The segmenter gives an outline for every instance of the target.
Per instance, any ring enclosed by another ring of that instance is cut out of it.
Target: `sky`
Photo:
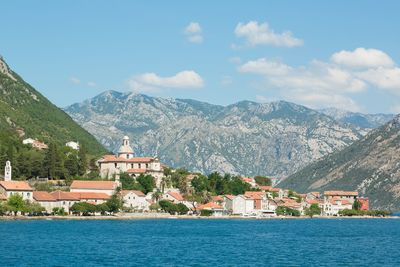
[[[243,100],[262,102],[285,100],[317,109],[331,107],[366,113],[400,113],[400,15],[400,1],[343,1],[122,1],[15,1],[1,3],[0,53],[12,69],[60,108],[95,96],[106,90],[129,91],[155,96],[178,98],[189,98],[216,104],[227,105]]]

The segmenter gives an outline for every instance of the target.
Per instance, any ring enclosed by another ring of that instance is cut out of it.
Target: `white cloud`
[[[397,94],[400,94],[400,68],[397,67],[391,68],[378,67],[380,68],[371,69],[355,74],[359,77],[381,89],[385,89]]]
[[[154,73],[146,73],[138,75],[129,80],[128,81],[128,87],[132,90],[136,91],[149,92],[153,92],[157,91],[161,88],[178,88],[185,89],[200,88],[204,86],[204,82],[201,76],[194,71],[190,70],[187,70],[176,73],[174,76],[166,77],[162,77]]]
[[[289,73],[292,69],[291,67],[280,62],[267,60],[266,58],[261,58],[253,61],[249,61],[239,67],[239,71],[241,72],[248,73],[255,73],[269,75],[284,75]]]
[[[359,111],[363,109],[352,98],[355,94],[359,94],[371,89],[384,90],[398,96],[400,95],[400,68],[396,66],[395,62],[385,53],[376,49],[371,49],[357,48],[353,52],[341,51],[332,55],[329,62],[324,62],[315,60],[304,66],[297,67],[287,65],[279,61],[262,58],[246,62],[238,66],[238,71],[244,73],[251,73],[261,75],[264,81],[263,86],[270,89],[278,90],[279,94],[286,99],[316,108],[331,106],[343,109],[355,111]]]
[[[198,44],[203,42],[202,29],[199,23],[195,22],[191,22],[190,24],[185,27],[184,32],[187,38],[187,42],[188,41],[192,43],[196,43]]]
[[[356,68],[365,68],[388,67],[394,67],[394,61],[387,54],[380,50],[374,49],[357,48],[353,51],[349,51],[343,50],[339,52],[335,53],[331,56],[331,61],[334,63],[345,66]]]
[[[236,26],[235,31],[236,36],[240,38],[245,38],[247,45],[253,46],[260,45],[268,45],[288,47],[292,47],[299,46],[303,45],[303,40],[297,38],[289,31],[285,31],[281,33],[275,33],[273,29],[271,29],[267,23],[260,24],[256,21],[251,21],[246,24],[240,23]]]
[[[70,80],[72,83],[77,85],[81,83],[80,79],[79,79],[75,77],[71,77]]]
[[[195,22],[191,22],[185,29],[185,33],[188,34],[198,34],[202,32],[202,29],[199,23]]]

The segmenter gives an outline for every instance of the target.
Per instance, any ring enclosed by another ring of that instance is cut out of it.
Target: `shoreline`
[[[374,216],[343,216],[339,217],[333,216],[315,216],[311,218],[307,216],[294,217],[290,216],[264,217],[254,217],[232,216],[208,216],[210,217],[202,216],[180,215],[172,215],[160,213],[156,213],[152,214],[121,214],[105,216],[73,216],[75,215],[58,216],[0,216],[0,221],[24,221],[47,220],[55,220],[53,221],[62,220],[135,220],[168,219],[186,220],[190,219],[195,220],[227,220],[231,219],[242,220],[289,220],[312,219],[400,219],[400,216],[372,217]]]

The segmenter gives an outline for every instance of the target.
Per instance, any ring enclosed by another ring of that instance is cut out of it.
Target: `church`
[[[135,157],[134,152],[130,144],[128,136],[124,136],[121,147],[119,149],[117,155],[106,155],[101,158],[98,163],[100,170],[100,174],[102,178],[112,178],[117,172],[126,173],[133,177],[137,177],[141,174],[147,174],[151,175],[155,178],[157,187],[159,187],[163,176],[163,169],[159,160],[157,157]]]

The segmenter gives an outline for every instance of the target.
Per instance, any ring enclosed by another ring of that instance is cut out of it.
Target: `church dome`
[[[118,151],[118,154],[133,154],[133,150],[129,143],[129,138],[128,136],[124,136],[123,139],[122,145],[120,147]]]

